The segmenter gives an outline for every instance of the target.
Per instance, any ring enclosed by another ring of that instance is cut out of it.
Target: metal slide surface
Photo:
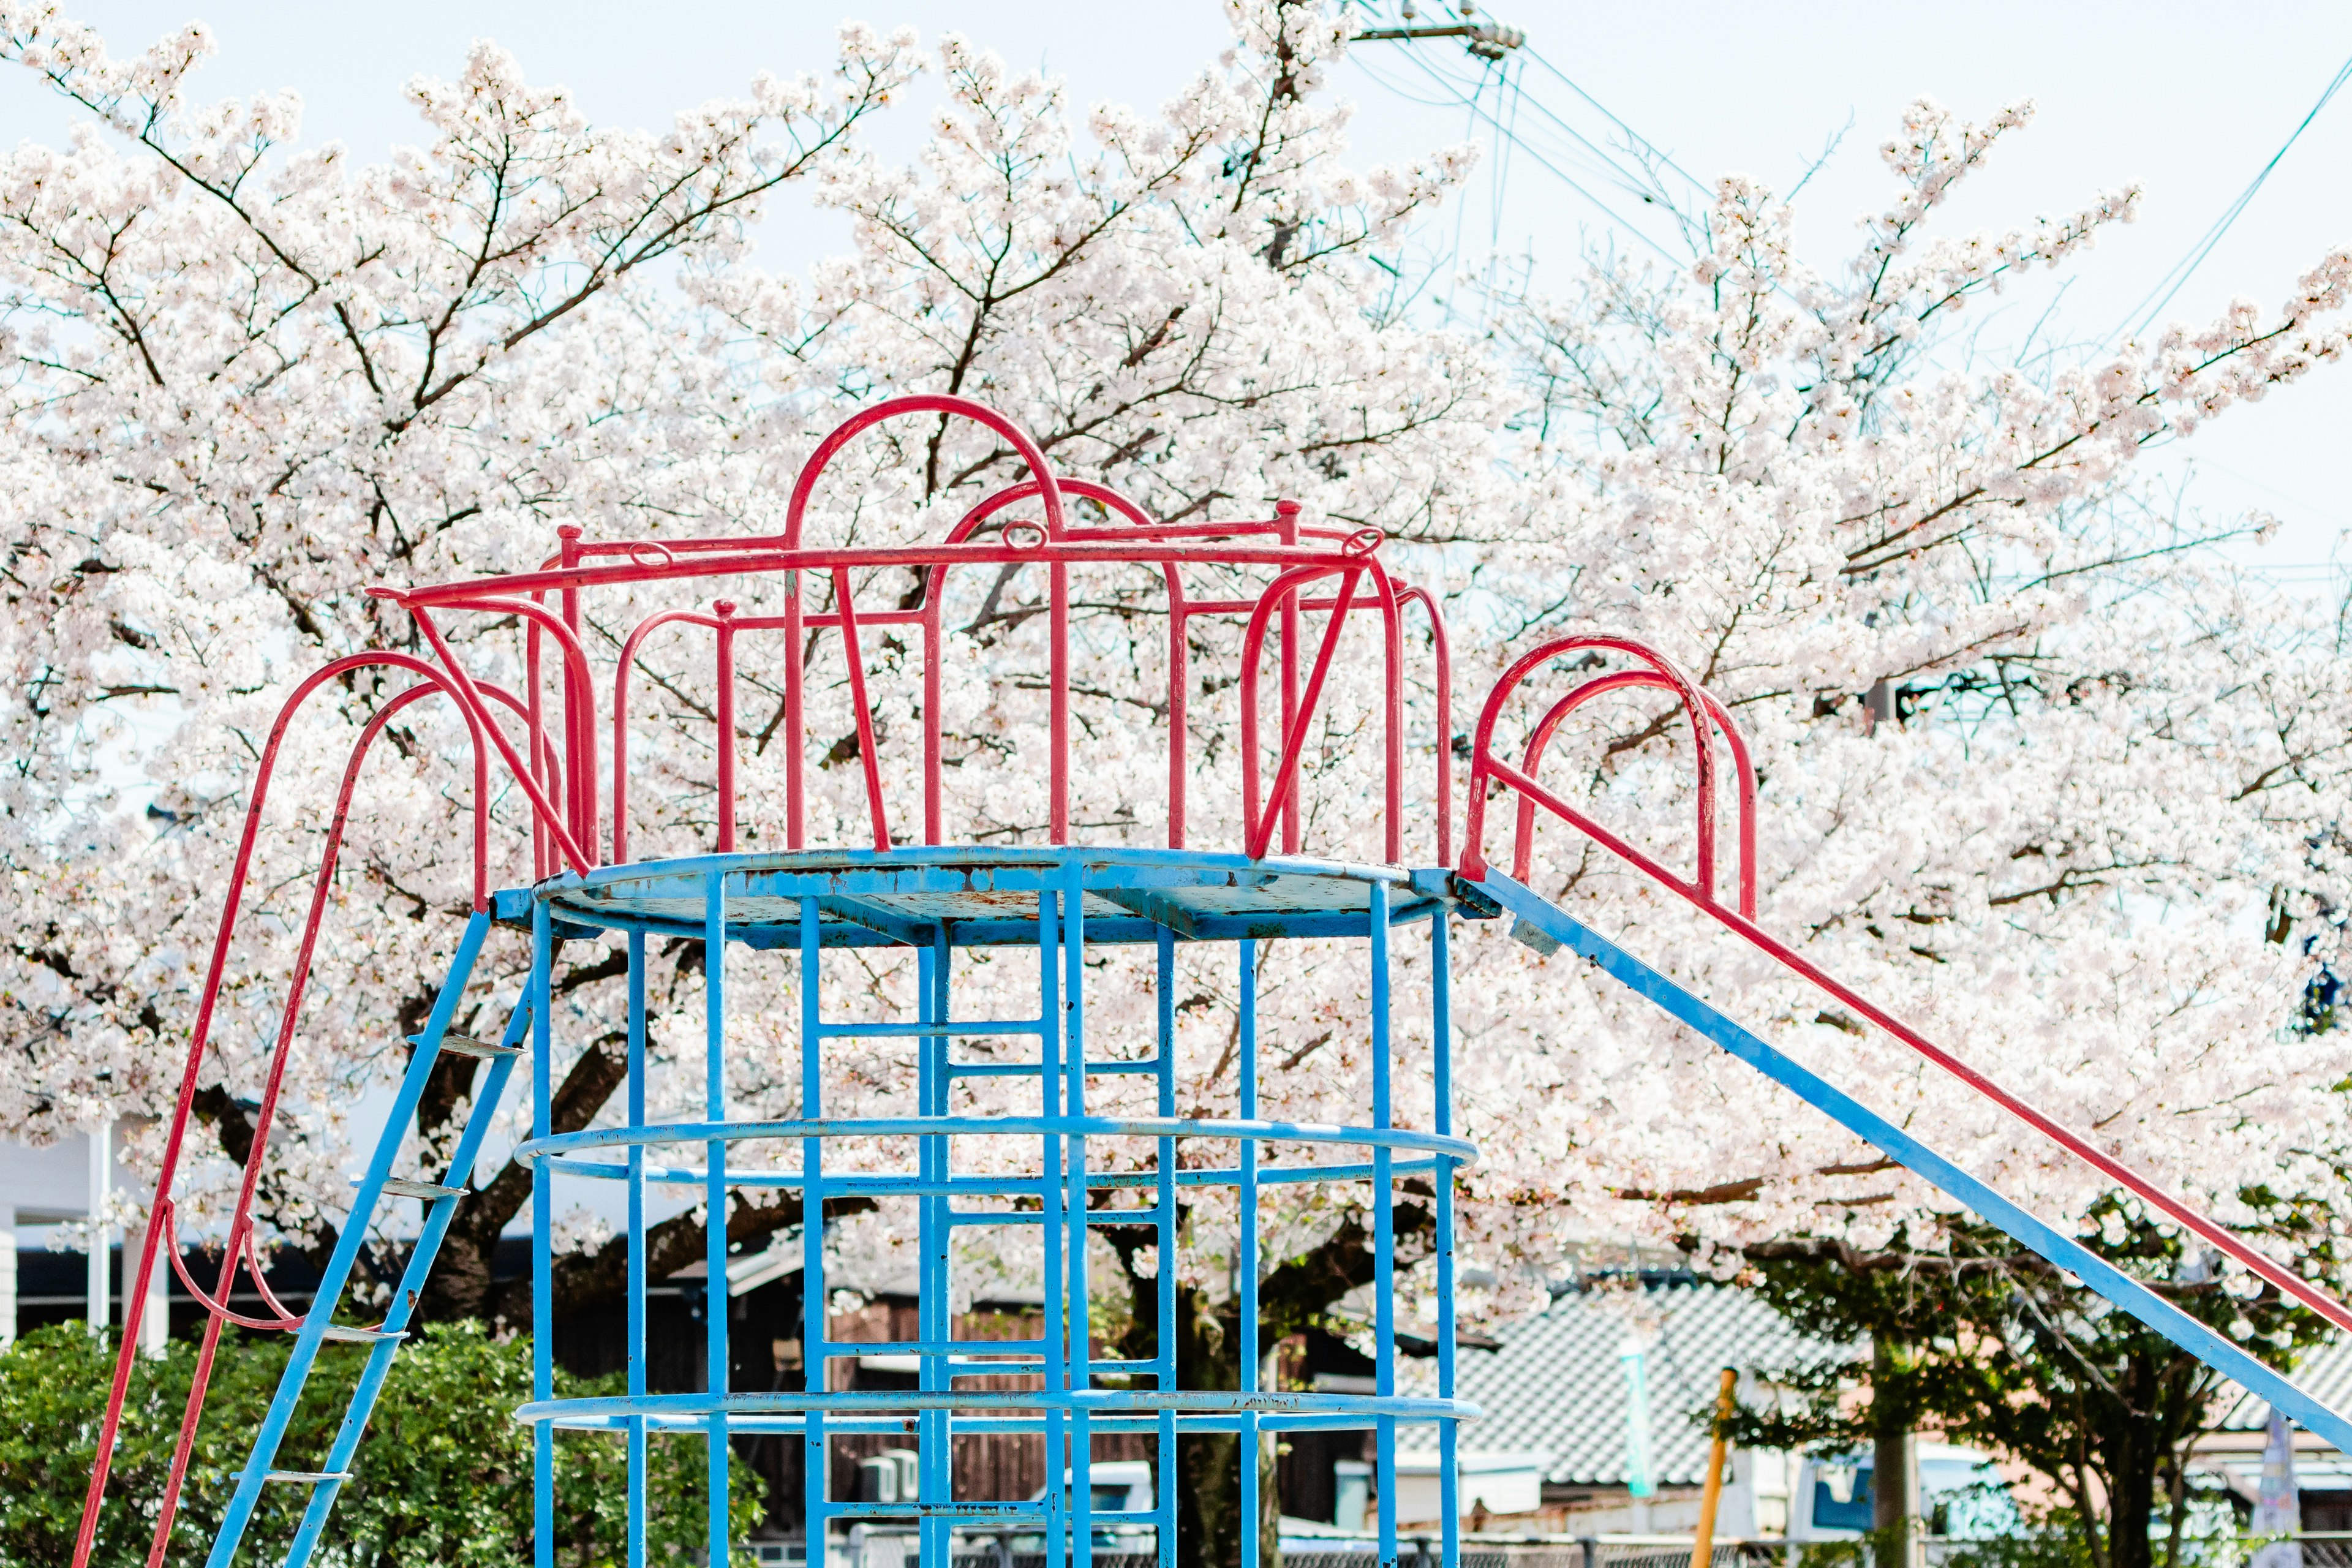
[[[1733,1019],[1499,869],[1489,867],[1480,878],[1457,878],[1456,887],[1468,902],[1490,901],[1508,915],[1571,951],[1847,1128],[2143,1322],[2347,1453],[2352,1455],[2352,1420],[2321,1403],[2282,1373],[2089,1251],[2076,1240],[2014,1204],[1919,1140],[1777,1049]]]

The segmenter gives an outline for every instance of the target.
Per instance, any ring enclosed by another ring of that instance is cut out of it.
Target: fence
[[[1464,1534],[1459,1568],[1689,1568],[1693,1542],[1688,1537]],[[1792,1542],[1776,1539],[1717,1542],[1708,1568],[1872,1568],[1864,1540]],[[1924,1568],[1995,1568],[2044,1558],[2020,1541],[1971,1541],[1929,1538],[1922,1542]],[[917,1542],[912,1531],[860,1531],[856,1541],[835,1540],[829,1568],[914,1568]],[[1345,1537],[1289,1542],[1281,1555],[1282,1568],[1379,1568],[1377,1548],[1370,1541]],[[2183,1568],[2246,1568],[2267,1539],[2230,1536],[2184,1541]],[[951,1568],[1046,1568],[1044,1552],[1010,1550],[1010,1542],[968,1541],[953,1555]],[[2290,1538],[2302,1547],[2303,1568],[2352,1568],[2352,1531],[2312,1531]],[[1398,1568],[1436,1568],[1440,1557],[1438,1537],[1402,1535]],[[1155,1552],[1097,1551],[1089,1568],[1159,1568]],[[753,1558],[763,1566],[803,1563],[799,1542],[753,1542]]]

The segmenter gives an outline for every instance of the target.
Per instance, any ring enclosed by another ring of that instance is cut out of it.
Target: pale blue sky
[[[2137,179],[2147,189],[2143,218],[2071,267],[2049,321],[2064,337],[2104,339],[2276,151],[2352,49],[2352,13],[2315,5],[1980,4],[1961,9],[1862,4],[1602,7],[1545,0],[1496,0],[1495,10],[1553,65],[1701,179],[1735,168],[1787,188],[1834,132],[1853,127],[1803,195],[1801,244],[1816,261],[1833,261],[1852,245],[1853,215],[1883,199],[1886,183],[1874,153],[1906,100],[1925,91],[1971,115],[2021,94],[2040,100],[2041,116],[1955,207],[1954,226],[2007,224],[2084,203],[2098,188]],[[306,97],[308,138],[340,138],[366,156],[414,133],[397,89],[413,72],[455,73],[471,37],[491,36],[516,51],[533,79],[570,85],[594,118],[650,125],[702,99],[736,91],[754,70],[819,68],[841,16],[915,26],[928,39],[952,26],[1008,58],[1067,77],[1073,99],[1159,102],[1223,45],[1223,8],[1206,0],[1095,6],[1023,0],[826,0],[782,5],[677,0],[658,8],[599,0],[327,6],[277,0],[86,0],[77,10],[125,48],[200,15],[218,32],[222,50],[203,79],[216,94],[293,85]],[[2352,517],[2341,480],[2352,366],[2342,366],[2259,407],[2235,412],[2163,459],[2200,465],[2193,498],[2215,510],[2258,504],[2288,525],[2261,559],[2276,563],[2323,560]],[[2352,88],[2321,115],[2168,313],[2203,318],[2240,291],[2271,305],[2329,244],[2352,239]],[[1475,263],[1493,238],[1557,277],[1612,220],[1520,152],[1511,157],[1498,216],[1488,177],[1426,237]],[[1381,45],[1339,73],[1338,89],[1358,104],[1360,160],[1399,158],[1471,133],[1493,146],[1493,132],[1409,59],[1406,46]],[[1559,79],[1529,64],[1517,128],[1622,214],[1633,209],[1590,164],[1574,165],[1546,109],[1598,142],[1614,132]],[[57,137],[66,121],[30,78],[0,76],[0,138]],[[841,242],[838,224],[793,214],[771,225],[761,247],[772,265],[799,262]],[[2020,334],[2053,303],[2053,289],[2037,281],[1989,316],[1988,335]],[[919,92],[875,131],[879,146],[904,153],[920,140],[925,96]],[[1441,74],[1466,82],[1473,72],[1455,45],[1418,44]],[[1421,0],[1424,21],[1444,10],[1444,0]]]

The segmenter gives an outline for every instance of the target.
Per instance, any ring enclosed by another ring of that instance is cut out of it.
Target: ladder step
[[[348,1342],[373,1343],[387,1340],[399,1341],[409,1337],[405,1331],[389,1331],[329,1322],[324,1328],[321,1336],[326,1341]]]
[[[388,1196],[409,1197],[431,1200],[465,1195],[466,1188],[407,1178],[387,1177],[383,1184],[382,1192]],[[353,1185],[361,1184],[356,1179]]]
[[[265,1481],[306,1484],[345,1481],[352,1479],[352,1472],[313,1472],[285,1470],[270,1470],[262,1477]]]
[[[444,1032],[439,1048],[441,1053],[486,1059],[496,1059],[512,1058],[521,1055],[521,1048],[478,1039],[453,1032]],[[411,1044],[421,1047],[424,1037],[407,1037]]]

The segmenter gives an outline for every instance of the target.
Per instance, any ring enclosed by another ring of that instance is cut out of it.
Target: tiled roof
[[[2342,1412],[2352,1403],[2352,1341],[2339,1335],[2308,1350],[2288,1373],[2299,1387],[2327,1406]],[[2259,1431],[2267,1426],[2270,1411],[2268,1402],[2231,1384],[2223,1384],[2222,1397],[2235,1397],[2219,1428],[2225,1431]]]
[[[1744,1380],[1818,1361],[1832,1352],[1821,1342],[1802,1336],[1753,1294],[1711,1282],[1684,1280],[1644,1286],[1638,1301],[1623,1288],[1582,1289],[1559,1297],[1545,1310],[1503,1329],[1500,1350],[1458,1352],[1459,1395],[1482,1406],[1483,1418],[1464,1426],[1459,1443],[1464,1451],[1540,1452],[1549,1456],[1544,1479],[1556,1485],[1625,1485],[1627,1387],[1620,1350],[1638,1320],[1645,1329],[1644,1378],[1650,1407],[1652,1478],[1660,1486],[1699,1485],[1708,1441],[1699,1413],[1712,1411],[1723,1366],[1738,1367]],[[1402,1447],[1434,1447],[1434,1428],[1412,1426],[1398,1432]],[[1434,1362],[1411,1363],[1415,1393],[1434,1393]]]

